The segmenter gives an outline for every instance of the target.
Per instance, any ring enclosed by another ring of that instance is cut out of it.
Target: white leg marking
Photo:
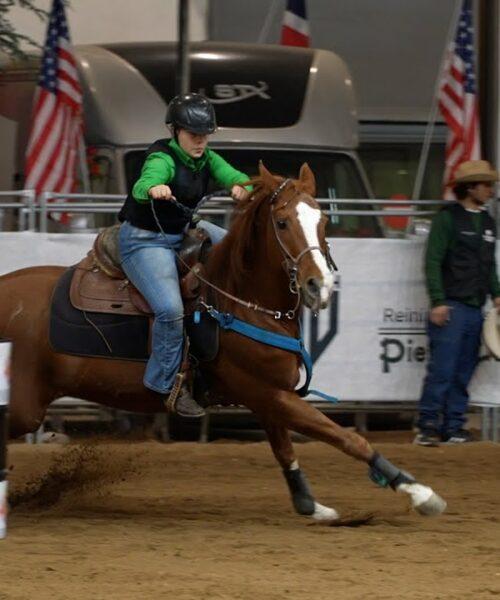
[[[445,500],[435,493],[430,487],[417,483],[404,483],[397,486],[397,491],[409,494],[411,498],[412,505],[420,514],[428,516],[441,514],[445,510],[447,505]]]
[[[297,470],[300,468],[297,460],[294,460],[291,464],[289,468],[290,471]]]
[[[334,520],[339,519],[340,515],[335,509],[327,507],[316,502],[315,503],[315,508],[314,513],[310,516],[316,521],[330,521]]]
[[[320,246],[317,231],[321,216],[321,210],[314,208],[304,202],[299,202],[297,206],[298,219],[303,231],[308,246]],[[321,301],[325,303],[328,299],[333,287],[333,275],[329,269],[325,258],[319,250],[314,250],[310,253],[319,269],[323,279],[323,284],[320,293]]]

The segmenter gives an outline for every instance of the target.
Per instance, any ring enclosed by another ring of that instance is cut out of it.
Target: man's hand
[[[436,325],[441,327],[445,325],[450,319],[450,307],[446,305],[441,305],[435,307],[431,309],[429,316],[431,322]]]
[[[495,297],[497,298],[494,298],[493,302],[498,314],[500,314],[500,297]]]
[[[154,200],[169,200],[173,198],[172,192],[169,186],[161,184],[163,185],[152,186],[148,191],[148,193]]]
[[[240,201],[246,200],[249,195],[249,192],[243,187],[239,185],[234,185],[231,190],[231,195],[235,200]]]

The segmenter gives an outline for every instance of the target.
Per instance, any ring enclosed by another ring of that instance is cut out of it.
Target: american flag
[[[456,169],[460,163],[469,160],[476,160],[480,158],[480,132],[477,89],[475,73],[474,40],[473,29],[472,0],[464,0],[462,6],[455,38],[451,44],[444,70],[439,95],[439,108],[448,126],[449,130],[446,148],[444,180],[445,197],[451,198],[450,186]]]
[[[68,26],[64,9],[63,0],[53,0],[41,65],[41,71],[35,96],[31,128],[26,155],[25,176],[25,187],[38,191],[70,192],[76,189],[76,169],[79,151],[83,148],[82,94],[77,72],[75,60],[70,42]],[[59,215],[55,216],[65,223],[69,220],[69,215],[65,213]]]
[[[281,45],[309,47],[310,43],[309,25],[307,20],[305,0],[287,0],[287,6],[284,15],[281,36]]]

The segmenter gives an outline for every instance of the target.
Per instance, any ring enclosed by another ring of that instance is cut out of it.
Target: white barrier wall
[[[426,331],[428,303],[423,276],[424,240],[332,239],[331,243],[335,260],[341,272],[340,290],[338,296],[338,322],[336,334],[315,363],[312,387],[347,400],[388,401],[418,400],[424,376],[428,350]],[[500,403],[500,365],[482,349],[482,359],[470,388],[472,400]],[[327,313],[323,311],[320,315],[320,336],[326,334],[331,327]],[[311,327],[306,327],[307,335]]]
[[[425,331],[428,303],[424,286],[422,266],[424,244],[421,240],[331,239],[331,244],[335,260],[340,270],[340,289],[334,299],[336,306],[320,313],[318,336],[313,335],[310,316],[306,314],[304,336],[308,347],[314,346],[313,353],[319,354],[315,363],[312,387],[337,396],[342,400],[390,401],[417,400],[420,393],[428,351]],[[26,232],[0,234],[0,274],[24,267],[43,264],[70,265],[82,258],[91,247],[94,236],[87,234],[44,234]],[[498,362],[490,358],[484,358],[477,370],[471,390],[473,400],[500,403],[500,372]],[[321,351],[321,342],[330,337],[329,341]]]

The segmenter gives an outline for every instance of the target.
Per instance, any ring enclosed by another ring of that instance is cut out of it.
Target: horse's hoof
[[[314,504],[314,511],[311,516],[315,521],[322,522],[330,522],[339,519],[340,517],[339,513],[335,509],[327,507],[316,502]]]
[[[71,441],[69,436],[65,434],[56,432],[44,432],[40,437],[39,442],[46,444],[67,444]]]
[[[415,483],[406,483],[398,486],[397,490],[407,493],[410,495],[413,508],[420,514],[426,516],[435,516],[443,513],[447,506],[446,501],[433,491],[430,487]]]
[[[418,505],[413,505],[419,514],[426,516],[434,516],[442,514],[446,510],[447,504],[444,499],[434,492],[432,494],[427,501],[423,502]]]

